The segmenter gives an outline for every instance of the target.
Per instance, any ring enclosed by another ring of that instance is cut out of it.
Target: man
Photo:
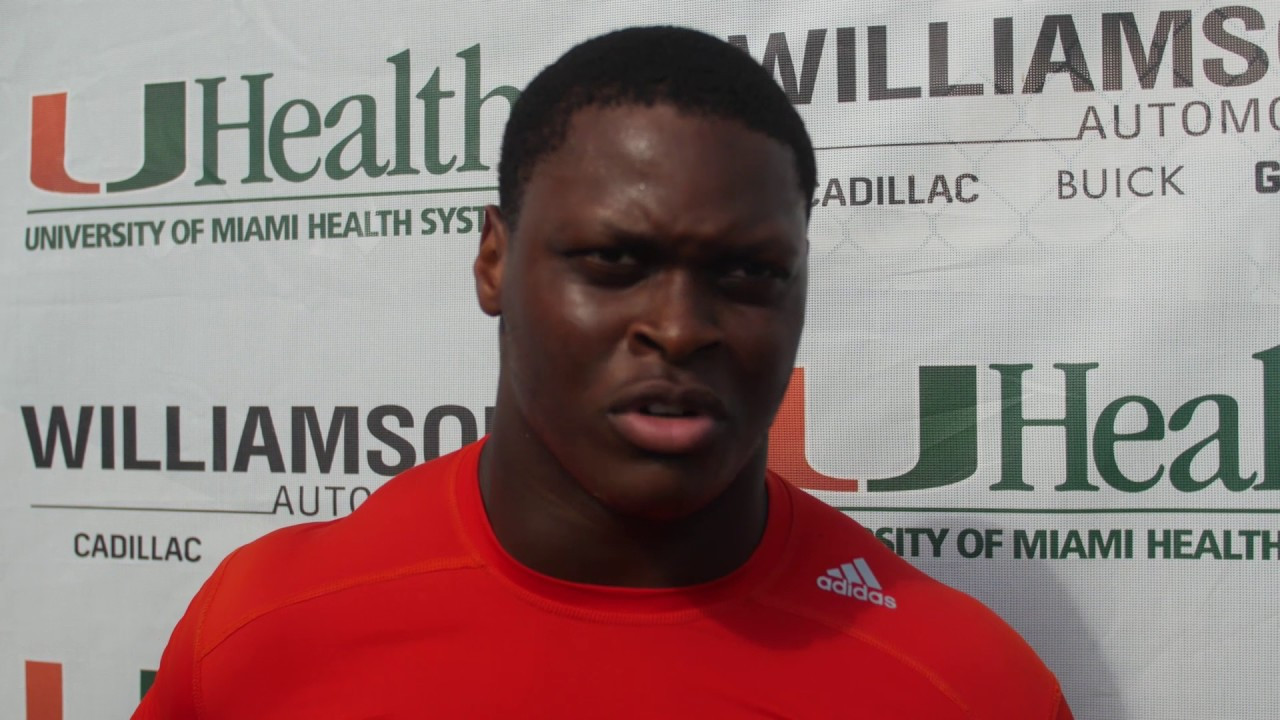
[[[806,309],[807,214],[815,183],[814,156],[804,126],[780,89],[747,55],[710,36],[669,27],[623,30],[579,45],[533,80],[511,112],[500,163],[500,207],[489,207],[474,270],[479,306],[499,320],[501,367],[491,436],[393,479],[345,520],[284,528],[231,554],[203,587],[175,631],[138,718],[731,718],[735,717],[1060,720],[1071,717],[1055,679],[1018,635],[976,601],[932,581],[898,558],[862,527],[766,471],[767,433],[791,374]]]

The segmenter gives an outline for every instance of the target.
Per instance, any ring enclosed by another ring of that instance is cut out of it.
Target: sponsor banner
[[[860,521],[901,556],[989,604],[1029,639],[1059,676],[1078,718],[1271,718],[1280,702],[1280,627],[1271,608],[1280,589],[1280,332],[1270,320],[1280,306],[1280,12],[1274,3],[838,3],[822,0],[765,9],[751,3],[450,4],[387,3],[355,13],[338,3],[45,4],[23,8],[0,31],[6,171],[0,175],[0,450],[0,574],[0,715],[43,719],[125,717],[149,684],[170,629],[201,582],[232,549],[277,527],[346,516],[392,475],[476,439],[488,429],[497,364],[494,322],[476,309],[470,271],[485,204],[494,202],[501,127],[527,80],[574,42],[626,24],[676,23],[701,28],[735,44],[769,69],[806,119],[818,151],[819,185],[812,200],[809,323],[791,386],[770,437],[770,466]],[[892,610],[896,601],[858,557],[816,579],[820,588]]]

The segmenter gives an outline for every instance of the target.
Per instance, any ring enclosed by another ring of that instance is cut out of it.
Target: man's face
[[[764,468],[768,428],[788,382],[803,325],[807,275],[806,200],[799,191],[793,157],[788,146],[730,120],[684,115],[668,105],[588,108],[574,114],[566,143],[537,163],[525,188],[517,228],[510,232],[491,208],[475,270],[482,309],[502,316],[500,412],[517,412],[522,425],[583,490],[616,513],[652,519],[678,519],[703,508],[737,480],[757,481]]]

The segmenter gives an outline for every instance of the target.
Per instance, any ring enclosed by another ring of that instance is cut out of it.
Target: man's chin
[[[732,484],[731,477],[718,482],[710,473],[693,468],[677,467],[677,458],[666,456],[661,459],[663,467],[650,467],[641,472],[616,473],[608,487],[593,487],[588,490],[602,506],[620,517],[661,524],[677,522],[695,515],[716,501]]]

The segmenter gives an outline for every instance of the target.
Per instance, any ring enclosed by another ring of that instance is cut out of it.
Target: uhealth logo
[[[25,672],[26,720],[63,720],[63,696],[62,663],[30,661],[25,662]],[[140,670],[140,698],[145,695],[153,682],[156,674],[155,670]]]
[[[420,167],[433,175],[490,170],[481,160],[481,108],[496,97],[514,103],[520,90],[504,84],[483,92],[480,44],[455,54],[463,61],[462,104],[449,100],[459,94],[442,86],[441,67],[437,67],[414,94],[409,49],[386,58],[394,68],[393,82],[387,84],[394,120],[394,134],[387,157],[379,153],[378,98],[364,92],[340,99],[322,114],[316,103],[304,98],[289,99],[268,109],[266,86],[273,73],[242,75],[248,117],[232,118],[220,107],[234,90],[223,90],[224,77],[197,79],[203,102],[201,117],[202,173],[195,186],[227,184],[220,172],[220,140],[235,132],[247,133],[244,184],[273,182],[276,178],[295,183],[305,182],[321,171],[331,180],[345,180],[360,172],[369,177],[421,174]],[[143,164],[130,178],[102,183],[74,179],[67,169],[68,92],[32,96],[30,179],[35,187],[54,193],[90,194],[143,190],[171,182],[185,174],[187,153],[187,85],[185,81],[145,84],[143,92]],[[446,158],[441,139],[442,113],[461,110],[463,144]],[[320,137],[340,124],[350,125],[348,116],[358,119],[358,127],[340,137],[321,139],[329,147],[326,152],[302,151],[295,140]],[[423,121],[416,134],[410,122],[413,99],[420,100]]]
[[[1090,427],[1090,402],[1098,402],[1096,390],[1091,398],[1088,373],[1099,369],[1099,363],[1055,363],[1052,368],[1061,374],[1063,414],[1056,417],[1036,417],[1024,412],[1023,376],[1034,367],[1029,363],[988,365],[999,378],[999,423],[982,429],[1000,437],[999,474],[990,491],[1041,491],[1024,474],[1023,436],[1031,432],[1058,432],[1065,436],[1061,461],[1065,478],[1051,489],[1061,492],[1097,492],[1105,487],[1113,491],[1138,494],[1164,484],[1179,492],[1199,492],[1215,486],[1231,492],[1280,490],[1280,348],[1279,344],[1250,356],[1262,364],[1260,403],[1255,399],[1247,405],[1261,406],[1262,464],[1257,472],[1242,468],[1241,402],[1232,395],[1213,393],[1195,396],[1170,409],[1139,393],[1109,399]],[[769,468],[802,488],[839,491],[897,491],[936,488],[963,482],[979,472],[978,366],[921,366],[918,371],[918,461],[912,469],[895,477],[864,480],[826,475],[810,465],[807,455],[806,380],[804,368],[796,368],[769,434]],[[1118,459],[1131,443],[1162,443],[1170,449],[1168,461],[1136,469]],[[1120,416],[1138,417],[1144,425],[1139,431],[1125,428]],[[1211,433],[1194,435],[1207,419],[1213,422]]]

